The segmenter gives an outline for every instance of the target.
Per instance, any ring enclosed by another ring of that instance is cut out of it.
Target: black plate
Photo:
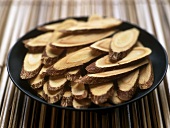
[[[142,43],[144,46],[149,47],[152,51],[150,58],[153,64],[154,76],[155,78],[152,87],[146,90],[141,91],[134,96],[133,99],[130,100],[121,104],[110,106],[112,107],[98,107],[94,105],[91,107],[87,109],[79,109],[82,110],[101,110],[113,108],[122,106],[133,102],[143,97],[155,89],[160,83],[163,79],[166,73],[167,69],[168,62],[167,55],[164,49],[158,41],[151,35],[144,30],[135,25],[132,24],[124,21],[120,28],[123,29],[121,30],[128,29],[134,27],[138,28],[140,30],[140,34],[139,39]],[[23,61],[25,55],[27,51],[22,42],[25,38],[26,39],[37,36],[38,35],[43,33],[39,31],[36,28],[31,31],[18,40],[11,50],[8,57],[7,66],[8,72],[11,79],[18,88],[27,95],[36,100],[42,103],[58,108],[62,108],[66,109],[75,110],[74,108],[70,107],[62,107],[58,104],[60,103],[53,104],[49,104],[45,101],[38,97],[35,92],[29,85],[27,81],[25,80],[20,79],[20,74]],[[88,17],[83,17],[79,18],[74,19],[86,21]],[[48,24],[64,21],[65,19],[62,20],[54,21],[46,24]]]

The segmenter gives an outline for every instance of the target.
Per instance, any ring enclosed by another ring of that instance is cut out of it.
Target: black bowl
[[[137,26],[130,23],[124,21],[120,28],[120,29],[124,30],[127,29],[134,27],[140,30],[139,40],[144,46],[149,47],[152,51],[150,58],[153,64],[154,76],[154,82],[150,89],[140,91],[130,100],[126,102],[117,105],[113,105],[109,107],[100,107],[93,105],[89,108],[85,109],[78,109],[81,110],[104,110],[119,107],[133,102],[136,101],[145,96],[156,88],[160,83],[163,79],[165,75],[167,70],[168,62],[167,55],[164,49],[154,36],[153,36],[144,30]],[[59,103],[51,104],[48,103],[39,97],[38,97],[36,93],[30,86],[27,81],[28,80],[24,80],[20,79],[20,74],[22,66],[23,60],[27,51],[27,50],[22,42],[24,40],[29,38],[34,37],[43,33],[35,28],[29,32],[24,35],[24,36],[20,38],[12,48],[9,53],[7,64],[7,69],[10,77],[13,82],[20,90],[33,99],[50,106],[58,108],[73,110],[77,110],[71,107],[61,107]],[[86,21],[88,17],[83,17],[75,18],[74,16],[74,19],[79,20]],[[61,19],[63,20],[59,20],[47,23],[45,24],[50,24],[54,23],[61,22],[66,19]]]

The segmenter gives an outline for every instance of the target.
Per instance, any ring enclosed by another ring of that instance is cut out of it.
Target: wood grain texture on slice
[[[45,47],[49,42],[51,38],[53,33],[51,32],[47,32],[49,33],[42,34],[34,38],[30,39],[24,43],[26,48],[30,51],[28,52],[34,53],[38,53],[43,52],[43,51]]]
[[[74,69],[73,69],[69,71],[65,74],[66,79],[70,81],[73,81],[80,78],[81,76],[81,68],[79,67]]]
[[[114,30],[107,30],[103,31],[98,31],[78,34],[75,34],[69,35],[59,39],[56,41],[51,42],[51,45],[55,47],[72,47],[81,46],[93,43],[94,42],[102,39],[111,35],[116,31]]]
[[[64,51],[64,49],[58,48],[54,48],[52,47],[48,44],[45,48],[43,53],[42,54],[42,60],[41,58],[42,63],[46,66],[50,66],[56,62]]]
[[[122,22],[123,21],[113,18],[105,18],[103,19],[95,20],[88,22],[87,22],[80,24],[75,25],[77,26],[69,27],[71,28],[61,30],[61,32],[66,33],[79,32],[79,31],[83,32],[81,31],[97,30],[102,30],[111,28],[119,26]]]
[[[86,63],[99,56],[101,54],[97,53],[96,55],[90,47],[86,47],[84,48],[83,48],[75,52],[69,54],[57,61],[52,67],[47,70],[47,71],[49,75],[53,75],[58,73],[66,71],[68,69],[75,67],[80,66]]]
[[[30,79],[29,78],[29,82],[32,88],[35,89],[41,88],[44,84],[45,82],[44,77],[42,77],[39,73],[38,75]]]
[[[71,82],[71,90],[72,94],[75,99],[83,99],[87,98],[88,94],[88,91],[86,89],[84,84],[79,83]]]
[[[72,106],[73,102],[73,98],[72,94],[70,90],[66,91],[65,91],[62,98],[61,102],[61,106],[65,107],[70,106]]]
[[[94,15],[89,16],[87,21],[89,22],[93,21],[98,20],[100,20],[104,18],[96,14],[92,14]]]
[[[148,63],[148,61],[149,60],[145,59],[139,63],[137,63],[133,65],[128,66],[120,69],[116,69],[109,71],[99,73],[89,74],[88,74],[84,76],[75,82],[78,82],[86,84],[96,84],[106,82],[113,81],[115,79],[119,78],[123,76],[129,72],[130,72],[141,66],[142,66]]]
[[[20,78],[23,79],[28,79],[32,78],[38,74],[41,69],[42,65],[41,62],[41,58],[42,54],[40,53],[33,54],[31,53],[27,53],[25,56],[23,63],[22,69],[20,74]]]
[[[109,52],[111,40],[111,38],[104,38],[106,39],[102,39],[92,44],[90,47],[96,50],[98,50],[104,52]]]
[[[67,82],[67,80],[64,76],[60,75],[61,76],[50,76],[48,81],[47,84],[47,89],[50,91],[55,91],[59,90],[64,87],[64,86]]]
[[[48,86],[47,82],[46,82],[43,87],[43,98],[49,103],[55,103],[61,99],[63,95],[64,91],[63,88],[59,90],[55,91],[50,91],[48,90]]]
[[[122,78],[118,79],[117,84],[118,82],[118,88],[117,92],[118,96],[121,100],[126,101],[130,100],[134,95],[136,92],[137,86],[139,75],[139,69],[138,69],[134,71]]]
[[[109,97],[113,95],[114,87],[114,86],[113,82],[108,82],[110,83],[105,83],[93,85],[89,85],[89,88],[91,96],[91,101],[96,104],[101,104],[105,102],[109,99]]]
[[[151,61],[149,61],[149,63],[141,68],[140,71],[139,76],[139,80],[138,85],[140,89],[147,89],[151,87],[154,81],[154,76],[153,69]]]
[[[76,100],[78,99],[73,99],[73,107],[77,109],[79,109],[88,108],[91,104],[91,100],[86,98],[87,99]]]
[[[133,47],[136,43],[138,39],[139,33],[140,33],[138,29],[134,28],[132,28],[130,29],[116,33],[112,38],[112,40],[110,44],[110,49],[109,56],[111,61],[114,62],[120,60],[126,56],[132,49]]]
[[[97,60],[91,64],[86,67],[86,70],[90,73],[95,73],[102,72],[114,69],[116,69],[123,66],[124,64],[124,67],[128,65],[132,64],[132,62],[136,62],[145,57],[149,56],[151,53],[151,49],[144,47],[134,47],[132,50],[127,56],[122,59],[118,61],[113,63],[112,61],[111,63],[109,56],[107,55]]]
[[[114,90],[113,95],[109,98],[109,102],[110,101],[114,104],[119,104],[123,102],[125,101],[123,101],[118,97],[117,90]]]

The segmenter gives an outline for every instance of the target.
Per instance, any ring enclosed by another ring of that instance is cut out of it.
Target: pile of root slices
[[[121,30],[119,29],[122,23],[121,20],[109,17],[104,18],[96,15],[91,15],[87,21],[78,21],[74,19],[67,19],[64,21],[59,23],[55,23],[38,27],[38,31],[43,31],[44,33],[35,37],[23,41],[24,45],[28,50],[23,61],[23,66],[20,75],[21,79],[26,79],[39,96],[49,103],[57,103],[64,107],[73,107],[77,109],[82,108],[87,108],[93,105],[101,107],[111,106],[114,104],[119,104],[127,101],[133,98],[136,93],[141,90],[150,88],[152,86],[154,79],[154,75],[151,62],[149,56],[152,51],[148,48],[143,46],[138,39],[140,32],[137,28],[132,28],[125,30]]]

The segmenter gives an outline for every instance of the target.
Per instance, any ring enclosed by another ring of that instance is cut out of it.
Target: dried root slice
[[[82,100],[73,99],[73,107],[77,109],[88,108],[91,104],[91,100],[89,99],[80,99]]]
[[[50,76],[48,82],[47,83],[47,87],[49,88],[46,88],[50,91],[55,91],[59,90],[64,87],[64,86],[67,82],[67,79],[63,76]]]
[[[119,79],[118,79],[117,83],[118,81],[118,88],[117,92],[118,96],[121,100],[126,101],[130,100],[134,95],[136,93],[137,85],[139,74],[139,69],[136,70],[124,77]]]
[[[89,17],[88,18],[88,22],[99,20],[103,19],[104,18],[96,14],[94,14]]]
[[[136,46],[137,47],[144,47],[142,43],[139,41],[137,41]]]
[[[47,69],[50,67],[47,67],[43,66],[39,73],[39,76],[40,74],[41,78],[45,78],[43,77],[47,76]]]
[[[23,65],[20,75],[21,79],[28,79],[32,78],[38,74],[41,69],[42,65],[41,62],[41,58],[42,54],[38,53],[37,54],[27,53],[24,59]]]
[[[121,32],[119,32],[112,37],[112,40],[110,45],[110,49],[109,56],[111,61],[114,62],[120,60],[126,56],[132,49],[135,44],[136,44],[139,34],[139,30],[135,28],[132,28]]]
[[[113,81],[113,80],[121,77],[134,70],[135,69],[148,63],[148,61],[149,60],[145,59],[139,63],[137,63],[133,65],[128,66],[120,69],[116,69],[109,71],[98,73],[92,74],[88,74],[81,78],[82,79],[80,79],[76,81],[82,83],[87,84],[96,84],[106,82]]]
[[[61,38],[56,41],[53,41],[51,44],[52,46],[57,47],[70,47],[81,46],[93,43],[94,42],[109,36],[113,34],[116,31],[112,30],[108,30],[106,31],[99,32],[95,31],[97,32],[83,33],[79,34],[71,35]]]
[[[71,53],[59,60],[50,68],[47,71],[49,75],[55,75],[55,74],[63,72],[67,70],[68,69],[79,66],[83,65],[83,64],[88,62],[97,57],[100,55],[99,53],[95,54],[93,53],[91,48],[87,47],[82,49],[81,49],[73,53]]]
[[[66,79],[70,81],[75,81],[75,80],[80,78],[81,76],[81,70],[79,66],[78,68],[76,68],[67,72],[65,75]]]
[[[29,82],[32,88],[35,89],[41,88],[44,84],[45,82],[44,78],[40,76],[42,75],[39,74],[38,75],[30,79]]]
[[[87,98],[88,94],[87,90],[86,89],[84,84],[79,83],[71,82],[71,90],[72,94],[75,99],[80,99],[78,100],[83,99]]]
[[[151,50],[149,48],[143,47],[134,47],[132,50],[127,56],[120,60],[114,63],[110,61],[109,56],[107,55],[97,60],[88,66],[87,65],[86,70],[90,73],[95,73],[102,72],[115,69],[119,68],[123,66],[125,67],[126,66],[132,64],[132,62],[136,62],[145,57],[151,54]]]
[[[110,46],[111,38],[107,38],[100,40],[92,44],[90,47],[96,50],[98,50],[104,52],[109,52]]]
[[[73,102],[73,97],[71,91],[65,91],[62,98],[61,102],[61,106],[66,107],[68,106],[72,106]]]
[[[149,63],[140,69],[139,77],[139,81],[138,85],[140,89],[147,89],[151,87],[152,85],[154,80],[154,76],[153,69],[151,61],[149,61]]]
[[[110,101],[114,104],[119,104],[123,102],[125,101],[123,101],[118,97],[117,90],[114,90],[114,92],[112,96],[110,97]]]
[[[42,55],[42,59],[41,59],[43,64],[46,66],[50,66],[56,62],[64,51],[64,49],[58,48],[54,48],[52,47],[48,44],[45,49]]]
[[[46,31],[49,32],[47,31],[51,32],[55,30],[60,24],[61,23],[52,23],[54,24],[49,24],[38,27],[37,29],[41,31],[45,31],[46,33]]]
[[[43,93],[44,95],[43,90],[42,88],[38,88],[40,89],[36,89],[37,94],[40,98],[44,99],[44,98],[43,95],[44,97]]]
[[[51,32],[47,32],[49,33],[42,34],[32,39],[28,39],[30,40],[24,42],[25,46],[29,51],[29,52],[34,53],[38,53],[43,52],[44,49],[47,44],[51,38],[53,33]]]
[[[89,85],[89,88],[91,96],[91,101],[96,104],[101,104],[105,102],[109,99],[109,97],[113,95],[113,92],[114,84],[111,82],[107,83],[105,83],[94,85]]]
[[[63,95],[64,91],[63,92],[63,88],[59,90],[55,91],[49,91],[47,86],[48,86],[47,82],[46,82],[43,87],[43,98],[49,103],[55,103],[61,99]]]
[[[66,29],[60,30],[61,32],[66,33],[80,32],[85,31],[94,30],[98,30],[107,29],[119,26],[119,25],[123,22],[119,20],[114,18],[104,18],[104,19],[89,21],[91,22],[86,22],[81,24],[77,24],[77,25]]]

